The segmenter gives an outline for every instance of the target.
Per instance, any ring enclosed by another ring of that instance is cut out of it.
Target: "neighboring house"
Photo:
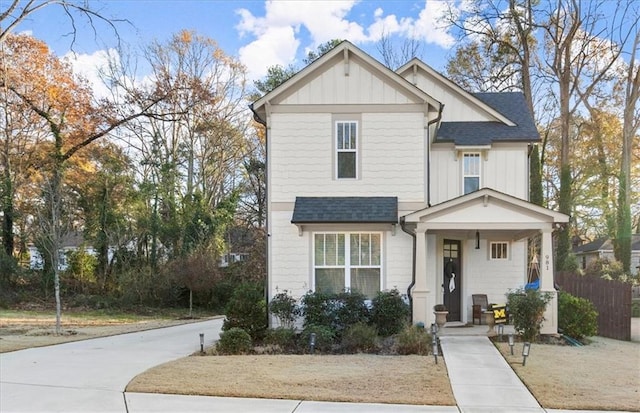
[[[568,222],[568,216],[528,203],[530,146],[540,139],[521,93],[468,93],[416,58],[394,72],[346,40],[253,104],[254,118],[267,127],[268,297],[286,289],[298,298],[310,290],[334,292],[352,288],[372,297],[379,291],[396,288],[410,296],[413,322],[434,323],[433,306],[443,302],[449,309],[449,321],[472,322],[472,294],[487,293],[490,302],[505,302],[507,291],[521,287],[527,282],[527,236],[542,234],[541,289],[555,295],[547,310],[543,333],[557,333],[557,303],[553,286],[552,233],[555,227]]]
[[[585,244],[574,247],[573,251],[576,256],[580,268],[584,270],[594,261],[600,259],[606,259],[611,261],[615,260],[612,240],[605,237]],[[630,267],[632,275],[640,273],[640,234],[632,234],[631,255],[631,263]]]
[[[249,254],[245,253],[225,253],[227,254],[223,254],[221,258],[220,257],[219,267],[227,267],[231,264],[236,263],[243,262],[247,260],[249,256]]]
[[[68,269],[68,255],[72,252],[77,251],[82,245],[86,253],[95,256],[99,253],[91,246],[86,245],[82,234],[77,232],[70,232],[62,237],[60,244],[58,270],[60,271],[64,271]],[[35,270],[42,270],[44,267],[44,259],[43,255],[35,245],[32,244],[27,247],[29,254],[29,268]],[[111,246],[108,251],[108,258],[110,262],[114,254],[114,250]]]

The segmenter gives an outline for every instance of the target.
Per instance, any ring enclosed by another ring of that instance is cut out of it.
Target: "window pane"
[[[465,177],[464,180],[464,193],[466,194],[472,192],[473,192],[479,189],[479,177]]]
[[[371,265],[370,254],[370,249],[369,234],[361,234],[361,242],[360,259],[361,265]]]
[[[337,264],[340,265],[345,265],[345,235],[343,234],[337,234],[337,246],[338,260]]]
[[[337,123],[337,149],[344,149],[344,124],[342,123]]]
[[[341,293],[345,288],[345,277],[343,268],[331,268],[329,269],[316,269],[315,273],[316,277],[315,284],[316,292],[325,293]]]
[[[371,234],[371,265],[381,265],[381,249],[380,234]]]
[[[350,237],[350,249],[351,265],[360,265],[360,253],[359,255],[360,247],[360,234],[351,234]]]
[[[351,290],[359,292],[365,295],[369,299],[373,299],[380,290],[380,268],[355,268],[351,270]]]
[[[478,176],[480,173],[480,159],[479,154],[464,154],[464,175],[473,175]]]
[[[356,152],[338,152],[337,156],[338,160],[338,178],[356,178]]]
[[[337,265],[336,234],[325,234],[325,265]]]
[[[321,266],[325,265],[324,258],[324,249],[325,245],[324,238],[324,234],[315,234],[315,247],[314,245],[315,253],[315,265],[320,266]]]
[[[357,135],[356,128],[356,123],[354,122],[353,121],[350,125],[350,144],[349,148],[352,149],[356,149],[356,139]]]

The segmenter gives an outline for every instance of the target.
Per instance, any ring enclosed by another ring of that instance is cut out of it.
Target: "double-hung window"
[[[465,153],[463,156],[463,184],[464,194],[476,191],[480,188],[480,181],[481,177],[480,174],[481,168],[480,157],[480,153]]]
[[[339,179],[357,178],[357,168],[358,156],[357,152],[358,138],[358,123],[355,121],[338,121],[336,124],[336,131],[335,135],[336,141],[336,177]]]
[[[337,293],[347,290],[360,292],[371,299],[380,291],[382,270],[382,238],[380,233],[314,233],[314,269],[315,291],[323,293]]]

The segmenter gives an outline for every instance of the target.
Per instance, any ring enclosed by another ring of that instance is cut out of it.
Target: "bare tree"
[[[422,43],[418,40],[412,37],[405,38],[399,45],[392,38],[390,34],[383,32],[376,46],[377,51],[379,52],[385,65],[392,70],[395,70],[415,57],[421,58],[423,50]]]

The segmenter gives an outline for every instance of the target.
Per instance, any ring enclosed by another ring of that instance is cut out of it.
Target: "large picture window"
[[[463,178],[464,194],[476,191],[480,188],[480,169],[481,171],[480,154],[478,153],[465,153],[463,156]]]
[[[357,178],[357,159],[358,123],[354,121],[338,121],[336,125],[336,177],[339,179]]]
[[[382,259],[381,255],[382,247],[382,238],[380,233],[315,233],[314,238],[314,263],[315,291],[323,293],[338,293],[346,290],[357,291],[372,299],[379,292],[381,287]]]

